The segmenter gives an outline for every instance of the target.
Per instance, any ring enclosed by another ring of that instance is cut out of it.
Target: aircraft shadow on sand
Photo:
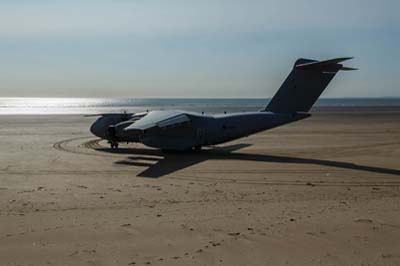
[[[147,169],[137,175],[141,177],[157,178],[200,163],[209,160],[237,160],[248,161],[267,162],[287,164],[307,164],[332,167],[385,174],[395,175],[400,176],[400,170],[387,168],[368,166],[345,162],[304,158],[245,153],[235,152],[243,148],[251,146],[251,144],[237,144],[221,147],[217,147],[200,151],[186,152],[165,153],[159,150],[152,149],[132,148],[121,148],[117,150],[106,148],[98,148],[97,151],[131,155],[125,159],[114,162],[117,164],[134,166],[147,167]]]

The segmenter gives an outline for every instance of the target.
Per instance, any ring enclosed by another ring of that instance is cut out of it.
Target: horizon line
[[[274,96],[266,97],[161,97],[135,97],[131,96],[121,97],[57,97],[47,96],[43,97],[25,96],[15,96],[11,97],[5,96],[6,97],[0,96],[0,99],[119,99],[117,100],[126,99],[152,99],[156,100],[165,99],[165,100],[172,99],[197,99],[201,100],[202,99],[245,99],[254,100],[261,99],[270,99]],[[377,97],[373,96],[369,97],[321,97],[317,100],[334,99],[400,99],[400,96],[381,96]]]

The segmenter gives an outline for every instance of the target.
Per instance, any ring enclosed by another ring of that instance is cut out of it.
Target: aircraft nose
[[[98,137],[103,138],[104,136],[104,130],[99,123],[99,121],[97,121],[93,123],[90,128],[90,132],[94,135]]]

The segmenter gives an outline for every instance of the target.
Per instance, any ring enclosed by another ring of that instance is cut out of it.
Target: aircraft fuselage
[[[130,131],[125,129],[134,122],[128,121],[122,121],[121,117],[115,116],[107,118],[100,118],[91,126],[91,132],[97,136],[103,138],[107,138],[106,132],[108,127],[113,125],[115,137],[115,141],[122,142],[140,142],[148,146],[168,150],[185,150],[197,147],[219,144],[254,134],[269,129],[306,118],[311,115],[307,113],[281,114],[266,112],[248,112],[210,116],[197,113],[190,113],[182,112],[190,118],[190,122],[184,122],[165,128],[155,127],[139,131]]]

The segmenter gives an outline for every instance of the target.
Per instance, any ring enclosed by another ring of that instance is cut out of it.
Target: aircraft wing
[[[136,113],[132,115],[131,119],[129,119],[129,121],[134,122],[135,122],[141,119],[149,113],[147,112],[142,112],[140,113]]]
[[[146,115],[142,118],[138,120],[123,130],[128,131],[136,131],[138,130],[143,131],[152,128],[164,128],[173,126],[181,124],[190,121],[190,119],[185,113],[178,111],[151,111]]]

